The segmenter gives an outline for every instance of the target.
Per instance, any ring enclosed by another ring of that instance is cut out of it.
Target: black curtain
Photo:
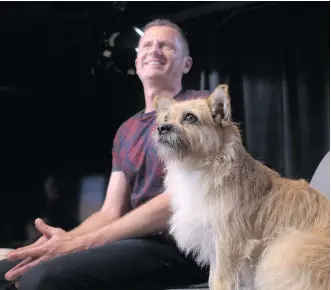
[[[330,39],[329,20],[330,2],[310,2],[260,3],[244,7],[239,10],[221,13],[216,13],[198,21],[186,24],[194,63],[192,74],[185,81],[185,85],[190,87],[212,89],[219,83],[228,83],[232,100],[234,121],[239,122],[246,148],[253,156],[288,177],[310,179],[322,158],[329,150],[330,129],[329,124],[329,82],[330,54],[329,43]],[[205,85],[201,85],[201,74],[206,76]]]

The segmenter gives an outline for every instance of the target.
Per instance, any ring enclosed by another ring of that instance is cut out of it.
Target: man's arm
[[[92,247],[102,245],[106,243],[131,238],[136,238],[151,235],[166,230],[168,221],[170,217],[170,210],[169,206],[170,198],[169,194],[165,192],[154,198],[137,208],[131,211],[122,217],[98,230],[97,230],[82,237],[88,247]]]
[[[15,250],[8,254],[8,259],[25,259],[6,273],[6,279],[11,280],[15,280],[27,271],[42,261],[50,259],[55,255],[76,251],[86,246],[82,242],[82,238],[88,233],[95,231],[115,221],[125,214],[128,210],[128,206],[130,201],[129,188],[126,178],[123,172],[113,172],[110,178],[107,190],[105,201],[101,209],[92,215],[76,228],[68,233],[59,228],[52,227],[39,220],[36,221],[36,227],[43,235],[38,241],[32,244]]]
[[[112,172],[110,177],[105,200],[103,205],[101,209],[94,213],[76,228],[68,233],[73,236],[78,236],[95,231],[109,224],[118,219],[122,216],[128,211],[129,207],[130,198],[129,193],[129,187],[124,173],[119,171],[120,172]]]

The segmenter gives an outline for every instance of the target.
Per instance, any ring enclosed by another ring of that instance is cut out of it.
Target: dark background
[[[212,89],[220,82],[229,83],[235,122],[240,122],[245,144],[251,154],[285,176],[310,180],[319,162],[329,150],[330,128],[329,110],[330,62],[330,2],[217,2],[4,2],[0,4],[0,116],[1,124],[0,167],[1,172],[0,195],[0,246],[15,246],[27,240],[25,229],[28,222],[41,215],[49,215],[53,225],[69,229],[77,224],[77,209],[79,205],[79,182],[82,177],[95,174],[104,176],[108,179],[111,168],[111,153],[112,141],[117,128],[125,119],[143,107],[142,87],[136,75],[129,75],[127,70],[134,69],[135,48],[139,38],[132,26],[141,27],[147,22],[157,17],[165,17],[177,22],[187,33],[194,63],[191,73],[183,79],[185,87],[193,89]],[[60,197],[53,207],[45,207],[45,179],[52,175]],[[113,47],[108,44],[113,32],[120,32]],[[111,57],[102,56],[105,50],[111,51]]]

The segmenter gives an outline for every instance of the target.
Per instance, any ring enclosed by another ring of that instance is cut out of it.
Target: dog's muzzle
[[[159,134],[159,135],[163,135],[168,133],[172,131],[173,130],[173,126],[169,124],[162,124],[160,125],[159,125],[157,129]]]
[[[185,142],[182,141],[180,129],[176,125],[168,124],[164,124],[160,124],[154,132],[154,139],[159,149],[161,155],[165,156],[167,159],[171,156],[176,156],[176,158],[184,156],[186,149]]]
[[[179,134],[177,127],[171,124],[163,123],[165,124],[160,124],[157,128],[157,142],[161,144],[175,148],[179,145],[180,141]]]

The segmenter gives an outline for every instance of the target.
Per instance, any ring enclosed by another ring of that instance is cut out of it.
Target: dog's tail
[[[263,290],[326,290],[330,290],[330,232],[329,227],[324,229],[305,232],[291,229],[278,236],[274,241],[265,251],[256,270],[256,278],[255,276],[256,289]]]

